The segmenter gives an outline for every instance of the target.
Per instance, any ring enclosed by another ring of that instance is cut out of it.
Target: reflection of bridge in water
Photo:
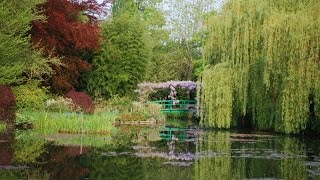
[[[160,130],[160,137],[162,140],[173,141],[183,141],[192,140],[199,137],[199,134],[202,132],[201,129],[197,128],[198,127],[184,128],[169,127],[165,127],[161,129]]]
[[[155,151],[154,152],[155,147],[145,146],[136,146],[132,147],[138,152],[134,152],[133,155],[139,157],[144,157],[142,158],[149,157],[157,157],[164,158],[170,160],[175,160],[180,162],[167,162],[170,163],[179,163],[175,165],[184,166],[189,166],[191,161],[195,160],[195,154],[194,152],[186,151],[182,151],[176,150],[177,143],[186,142],[193,143],[199,136],[202,131],[202,130],[196,127],[184,128],[169,127],[165,127],[161,129],[160,130],[160,138],[165,141],[168,148],[167,152]],[[184,161],[188,161],[188,163],[186,162],[182,162]]]

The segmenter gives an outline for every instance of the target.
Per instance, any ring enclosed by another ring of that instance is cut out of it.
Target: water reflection
[[[14,155],[14,150],[11,146],[14,140],[14,130],[11,128],[7,128],[9,129],[5,132],[0,133],[0,169],[2,168],[6,168],[3,166],[7,166],[11,165]]]
[[[272,179],[320,179],[320,141],[308,141],[294,137],[273,135],[257,133],[234,133],[226,131],[207,131],[194,128],[183,129],[184,136],[171,132],[170,138],[162,138],[163,128],[137,128],[124,127],[111,136],[89,136],[58,134],[45,135],[32,131],[10,131],[0,134],[0,178],[9,179],[86,179],[175,179],[257,179],[261,178]]]
[[[208,178],[223,179],[232,179],[232,167],[231,148],[230,133],[226,132],[209,132],[204,135],[197,141],[196,154],[196,162],[194,168],[195,175],[195,179],[204,179]]]
[[[208,132],[203,140],[198,140],[197,146],[196,161],[194,168],[195,172],[195,179],[205,179],[208,177],[214,177],[217,179],[236,179],[257,178],[286,179],[290,180],[295,179],[306,179],[311,177],[315,178],[314,174],[308,173],[305,163],[307,157],[306,154],[306,145],[299,139],[292,137],[281,138],[281,137],[260,136],[256,134],[249,134],[244,137],[240,134],[238,136],[238,140],[236,134],[231,136],[229,132]]]

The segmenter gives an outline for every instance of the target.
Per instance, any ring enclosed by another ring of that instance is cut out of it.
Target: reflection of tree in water
[[[50,178],[48,179],[80,179],[85,177],[88,173],[88,169],[80,165],[79,160],[82,153],[87,153],[90,149],[84,146],[81,150],[80,146],[53,146],[51,147],[50,148],[50,153],[48,159],[50,160],[43,166],[43,170],[47,172],[50,172]]]
[[[49,142],[41,138],[37,137],[35,132],[31,131],[17,131],[15,135],[15,142],[13,146],[14,150],[14,163],[19,164],[31,164],[36,163],[41,160],[41,156],[45,153],[46,153],[46,149],[45,147]]]
[[[44,179],[48,179],[49,175],[46,172],[39,168],[30,168],[37,164],[38,159],[44,151],[44,140],[34,139],[30,138],[28,133],[22,135],[22,137],[20,133],[14,132],[14,128],[10,128],[4,133],[0,133],[0,164],[5,170],[0,171],[0,179]]]
[[[134,179],[143,179],[142,162],[138,157],[128,156],[124,155],[112,156],[102,156],[100,151],[92,151],[85,156],[81,157],[80,162],[84,167],[88,168],[89,172],[90,172],[89,177],[91,179],[129,179],[127,178]]]
[[[258,178],[278,178],[287,180],[296,179],[306,179],[308,178],[305,164],[306,150],[305,146],[299,139],[292,137],[269,139],[262,139],[250,137],[249,139],[238,139],[230,138],[230,133],[226,132],[208,132],[203,138],[204,140],[197,141],[196,160],[194,168],[195,175],[195,179],[208,179],[212,178],[217,179],[235,179]],[[251,138],[252,142],[245,142]]]
[[[11,165],[14,155],[14,149],[10,146],[13,144],[14,140],[14,129],[12,128],[8,128],[6,132],[0,133],[0,165],[3,166]]]
[[[218,180],[221,179],[232,179],[231,168],[232,159],[231,158],[231,148],[230,133],[220,132],[209,132],[202,138],[206,141],[198,140],[197,145],[197,155],[194,169],[195,173],[195,179],[208,179],[213,178]]]
[[[305,144],[300,141],[299,139],[290,137],[286,137],[284,140],[284,145],[283,149],[284,153],[284,158],[281,163],[281,172],[282,170],[281,178],[285,180],[298,180],[307,179],[307,174],[306,167],[303,162],[305,161],[306,149]]]

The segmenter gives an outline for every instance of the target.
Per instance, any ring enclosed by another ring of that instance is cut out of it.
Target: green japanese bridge
[[[178,113],[191,112],[195,112],[196,110],[196,101],[194,100],[160,100],[156,101],[153,101],[151,102],[156,103],[162,105],[163,109],[160,111],[167,113],[173,113],[177,112]]]

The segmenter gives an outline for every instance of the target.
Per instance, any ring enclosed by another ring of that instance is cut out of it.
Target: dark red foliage
[[[50,53],[57,53],[57,55],[66,54],[71,54],[78,55],[82,51],[93,51],[98,47],[99,43],[99,39],[100,29],[98,25],[98,21],[96,17],[88,15],[88,22],[85,23],[78,20],[78,15],[84,11],[99,11],[99,7],[96,3],[96,6],[88,4],[88,2],[84,2],[80,4],[73,1],[65,0],[49,0],[43,5],[44,13],[47,17],[46,22],[42,21],[34,21],[32,31],[32,39],[35,43],[39,43],[41,47],[45,47],[45,49]]]
[[[49,55],[62,57],[63,59],[64,66],[59,66],[54,68],[56,75],[48,83],[52,88],[53,92],[63,94],[67,93],[70,89],[75,89],[79,84],[80,74],[90,69],[89,63],[83,58],[84,54],[89,55],[94,53],[99,47],[100,31],[99,22],[97,17],[103,13],[106,6],[107,0],[105,0],[103,4],[99,4],[94,0],[79,1],[75,0],[48,0],[41,8],[46,16],[47,17],[46,21],[38,21],[40,20],[33,21],[31,33],[33,43],[41,47]],[[87,22],[80,22],[79,15],[86,13],[87,18]]]
[[[73,102],[74,106],[73,107],[74,110],[76,110],[80,108],[81,110],[82,111],[86,113],[93,113],[94,109],[94,104],[92,98],[90,96],[83,92],[78,92],[73,90],[69,92],[65,95],[66,98],[70,98]]]
[[[15,97],[10,87],[9,86],[1,85],[0,88],[0,121],[3,121],[9,123],[13,123],[15,116],[15,112],[16,104]]]
[[[80,85],[79,80],[80,75],[81,77],[81,73],[90,70],[91,65],[85,61],[77,57],[75,57],[65,56],[62,61],[65,66],[57,66],[53,68],[55,70],[55,74],[51,80],[51,84],[55,93],[64,94],[72,90],[73,90]]]

